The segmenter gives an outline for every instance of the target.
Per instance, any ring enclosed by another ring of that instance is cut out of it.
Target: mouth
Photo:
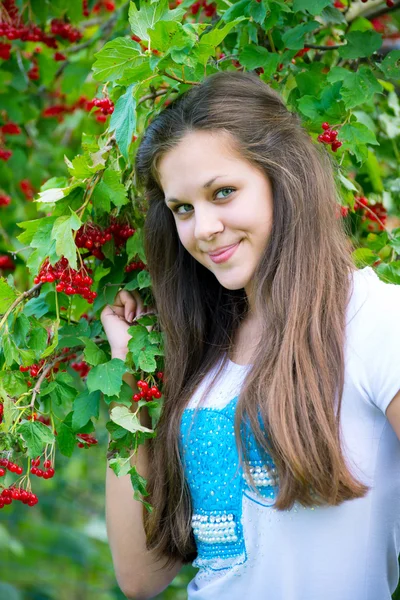
[[[235,253],[241,242],[239,242],[225,249],[217,254],[209,254],[210,259],[215,263],[220,263],[228,261],[233,255]]]

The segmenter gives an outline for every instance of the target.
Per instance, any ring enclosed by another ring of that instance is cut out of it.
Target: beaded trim
[[[198,553],[193,566],[204,569],[219,570],[229,568],[247,561],[242,522],[242,503],[244,494],[257,503],[244,470],[239,464],[239,458],[236,446],[234,428],[234,418],[238,397],[237,395],[223,409],[212,407],[199,407],[195,415],[195,408],[186,408],[182,415],[179,446],[186,477],[192,499],[193,510],[192,525]],[[246,441],[248,445],[250,471],[253,476],[259,496],[263,497],[270,502],[265,505],[269,507],[276,494],[272,477],[277,472],[270,456],[261,457],[252,433],[248,429]]]

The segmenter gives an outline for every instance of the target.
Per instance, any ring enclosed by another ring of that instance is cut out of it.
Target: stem
[[[273,40],[272,35],[270,30],[268,30],[267,34],[268,38],[271,48],[272,52],[276,53],[276,49]]]
[[[180,78],[174,75],[170,74],[167,71],[163,70],[165,71],[160,71],[161,74],[167,77],[184,84],[193,85],[200,85],[201,82],[189,81],[185,81],[184,79],[180,79]]]
[[[17,306],[25,299],[35,294],[36,290],[40,289],[43,284],[43,282],[38,282],[40,283],[36,284],[30,289],[24,292],[17,298],[6,312],[0,322],[0,331],[9,316],[9,315],[13,310],[16,306]]]

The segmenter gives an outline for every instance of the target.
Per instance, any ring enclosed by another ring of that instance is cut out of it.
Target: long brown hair
[[[259,446],[270,454],[276,466],[279,491],[274,507],[279,510],[289,510],[296,500],[304,506],[340,504],[344,501],[365,496],[369,489],[350,473],[341,449],[339,417],[344,384],[344,350],[346,310],[355,267],[351,258],[352,246],[337,211],[340,199],[334,173],[334,164],[325,148],[314,142],[302,125],[298,115],[289,111],[278,93],[250,72],[217,72],[175,99],[148,125],[136,156],[135,171],[138,187],[143,186],[148,202],[145,226],[145,250],[160,326],[165,335],[164,398],[162,413],[149,447],[151,465],[148,486],[153,512],[143,512],[148,548],[171,560],[193,561],[197,554],[191,526],[192,504],[179,453],[179,430],[182,413],[190,398],[206,374],[223,359],[212,383],[217,379],[228,359],[238,327],[248,313],[249,307],[244,289],[229,290],[221,286],[215,276],[188,253],[180,242],[172,213],[166,205],[157,170],[158,161],[188,133],[201,130],[227,133],[240,156],[262,170],[271,181],[273,192],[273,224],[269,240],[253,276],[255,295],[255,313],[263,316],[263,326],[252,364],[240,393],[235,416],[235,437],[241,463],[250,479],[247,450],[240,433],[241,423],[247,419]],[[260,426],[259,413],[262,417],[267,437]]]

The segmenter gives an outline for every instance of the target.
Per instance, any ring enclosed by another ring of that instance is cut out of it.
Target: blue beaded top
[[[239,464],[239,457],[235,441],[234,426],[234,416],[239,396],[235,396],[224,408],[212,407],[199,407],[194,415],[195,408],[185,408],[181,419],[179,444],[181,457],[192,500],[193,509],[192,524],[198,555],[193,563],[195,567],[216,570],[226,569],[247,561],[247,556],[243,534],[242,515],[242,500],[244,495],[263,505],[272,506],[277,493],[270,475],[277,472],[270,456],[264,452],[261,456],[253,434],[248,426],[242,426],[242,438],[248,446],[250,470],[253,476],[258,492],[257,499],[248,483],[243,469]]]

